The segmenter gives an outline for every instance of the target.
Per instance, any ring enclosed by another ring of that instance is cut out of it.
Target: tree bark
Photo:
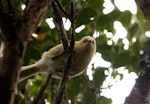
[[[149,88],[150,82],[150,67],[147,67],[148,72],[145,72],[147,73],[143,76],[141,76],[137,79],[135,84],[130,94],[126,99],[124,104],[149,104],[150,90],[150,86]]]
[[[150,10],[149,12],[150,8],[150,0],[135,0],[137,4],[142,10],[145,16],[149,18],[150,20]]]
[[[30,39],[32,34],[35,30],[39,22],[47,10],[48,9],[48,5],[50,4],[52,0],[30,0],[25,9],[22,13],[16,10],[16,8],[13,9],[9,11],[2,5],[4,4],[0,4],[0,27],[2,34],[2,39],[4,43],[5,46],[3,52],[3,56],[0,63],[3,63],[1,64],[0,73],[0,99],[1,104],[13,104],[15,96],[15,91],[17,86],[19,75],[19,70],[22,65],[23,58],[26,47]]]
[[[129,96],[127,97],[126,98],[125,103],[123,104],[149,104],[150,92],[150,85],[149,87],[150,83],[150,42],[149,42],[146,47],[144,54],[141,56],[140,69],[141,73],[139,77],[140,78],[137,78],[136,82]],[[150,19],[150,0],[136,0],[137,5],[141,8],[145,16]]]
[[[137,78],[136,82],[130,94],[126,99],[124,104],[149,104],[150,92],[150,85],[149,87],[150,83],[150,40],[146,45],[146,47],[144,52],[145,53],[141,55],[140,60],[140,70],[141,72],[139,78]]]

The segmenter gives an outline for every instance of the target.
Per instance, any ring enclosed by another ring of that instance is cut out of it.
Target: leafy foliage
[[[138,8],[137,14],[131,14],[130,11],[126,11],[122,12],[116,8],[111,12],[105,15],[103,12],[104,7],[103,6],[104,0],[88,0],[86,6],[78,17],[76,23],[76,28],[82,25],[86,26],[83,30],[76,34],[76,39],[80,38],[87,35],[93,35],[93,33],[97,32],[101,35],[97,39],[97,52],[101,53],[103,59],[111,63],[111,67],[115,70],[115,69],[123,66],[127,68],[130,72],[134,72],[139,73],[138,67],[139,59],[139,51],[143,49],[145,44],[148,39],[145,35],[145,32],[150,30],[150,24],[148,20],[144,18],[144,16]],[[24,65],[32,64],[33,63],[40,58],[43,52],[58,44],[59,42],[59,34],[55,27],[53,30],[46,21],[47,18],[54,18],[52,12],[49,10],[43,19],[40,23],[36,31],[37,36],[33,38],[28,47],[25,56],[24,61]],[[107,98],[100,95],[99,99],[92,94],[96,92],[91,91],[92,88],[87,88],[84,84],[79,77],[77,77],[70,80],[67,85],[66,98],[65,102],[69,101],[73,104],[93,104],[95,100],[101,104],[111,104],[112,100]],[[24,104],[32,99],[38,90],[42,82],[44,75],[40,74],[32,77],[28,80],[21,82],[18,86],[19,93],[17,95],[15,103]],[[109,68],[100,68],[102,67],[94,68],[93,73],[93,80],[89,80],[88,76],[84,73],[86,77],[86,81],[93,85],[94,88],[100,89],[107,76],[104,72]],[[117,31],[114,27],[114,21],[119,21],[124,27],[127,31],[127,37],[124,37],[129,41],[128,50],[124,48],[125,44],[123,42],[123,38],[118,39],[117,41],[113,41],[113,37]],[[49,103],[52,98],[50,95],[51,91],[51,86],[49,86],[45,92],[43,97],[41,100],[41,104],[44,104],[46,98]],[[75,0],[75,8],[78,12],[82,7],[84,2],[81,0]],[[60,2],[68,12],[69,10],[70,0],[61,0]],[[18,1],[18,0],[14,2],[16,7],[22,12],[21,6],[25,3],[22,1]],[[106,32],[104,32],[105,30],[112,33],[112,37],[108,37]],[[57,80],[54,86],[56,90],[59,85]],[[116,72],[112,74],[112,78],[120,74]],[[112,44],[110,46],[107,42],[111,40]],[[68,37],[70,36],[70,29],[67,33]],[[54,95],[56,95],[58,91],[54,90]],[[136,41],[132,41],[135,37]],[[3,0],[4,4],[7,2]]]

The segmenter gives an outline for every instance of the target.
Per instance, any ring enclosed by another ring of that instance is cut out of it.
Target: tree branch
[[[61,13],[60,15],[59,10],[57,5],[54,1],[52,4],[52,9],[55,16],[56,26],[60,34],[61,39],[63,43],[64,49],[66,52],[66,60],[68,60],[68,56],[67,55],[69,47],[68,41],[65,30],[64,28]],[[68,61],[66,61],[66,63],[64,67],[65,71],[64,69],[64,73],[62,79],[60,83],[59,90],[57,96],[55,97],[53,102],[51,103],[54,104],[61,104],[65,89],[67,81],[68,81],[68,76],[67,78],[68,74],[68,71],[70,66],[68,65]]]
[[[66,18],[70,18],[70,16],[60,3],[59,0],[55,0],[57,4],[60,9],[64,14],[66,16],[68,17]]]
[[[19,29],[24,31],[20,31],[22,35],[23,34],[24,34],[22,38],[27,40],[29,39],[28,36],[32,37],[31,36],[32,34],[35,30],[39,22],[46,12],[48,8],[48,5],[52,3],[51,2],[54,0],[30,0],[24,11],[23,17],[21,23],[22,21],[20,28],[22,29]]]
[[[85,80],[84,76],[79,76],[80,80],[83,82],[84,86],[88,88],[93,96],[94,101],[93,104],[97,104],[96,101],[97,96],[95,95],[97,95],[96,91],[97,91],[95,87],[94,89],[94,85],[93,87],[90,83],[87,83],[89,82]],[[100,90],[98,93],[100,94]]]
[[[71,24],[72,22],[72,27],[71,40],[70,45],[66,45],[68,44],[68,40],[63,40],[63,38],[61,38],[63,42],[64,48],[65,50],[66,48],[66,59],[65,63],[67,64],[65,64],[63,76],[61,81],[58,93],[53,102],[53,104],[61,104],[63,95],[64,95],[64,93],[68,79],[68,71],[70,68],[72,60],[72,55],[74,47],[74,39],[75,31],[74,22],[75,20],[71,17],[74,17],[75,13],[74,15],[74,6],[72,2],[71,4],[71,15],[70,13],[71,18],[70,19],[72,20]],[[66,36],[65,30],[63,25],[62,16],[60,15],[59,10],[57,4],[58,3],[53,2],[52,5],[55,17],[56,23],[60,32],[61,36],[61,37],[65,37],[65,39],[67,39]]]
[[[52,10],[54,15],[55,23],[57,29],[60,35],[64,48],[64,49],[66,52],[69,46],[68,41],[66,34],[66,31],[65,31],[62,19],[62,16],[60,12],[56,3],[54,2],[52,2]]]
[[[40,88],[40,89],[35,97],[34,96],[33,103],[31,104],[40,104],[40,100],[42,96],[44,91],[46,88],[47,87],[52,75],[51,73],[48,73]]]
[[[72,29],[71,34],[71,38],[70,47],[71,49],[69,50],[73,51],[74,46],[75,42],[74,44],[75,40],[74,41],[75,33],[75,20],[74,16],[76,15],[75,12],[74,4],[75,3],[71,2],[71,10],[70,15],[71,19],[70,17],[71,25],[71,31]]]
[[[149,84],[150,86],[150,79],[149,81],[150,78],[150,67],[148,67],[147,70],[149,70],[149,72],[143,76],[141,76],[137,79],[135,84],[129,96],[127,97],[126,98],[125,103],[123,104],[148,104],[149,100],[150,93],[150,89]]]
[[[81,14],[83,10],[86,6],[88,0],[85,0],[85,1],[82,7],[76,14],[74,18],[77,19],[77,17]]]

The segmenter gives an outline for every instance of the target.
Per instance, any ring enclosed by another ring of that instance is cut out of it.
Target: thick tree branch
[[[126,104],[148,104],[150,96],[150,85],[149,87],[150,83],[150,59],[149,61],[150,57],[150,43],[149,41],[146,45],[145,51],[143,55],[141,55],[140,60],[141,61],[140,64],[140,70],[141,72],[139,78],[136,79],[136,82],[129,96],[126,98],[125,103]]]
[[[147,67],[146,70],[148,70],[145,75],[141,76],[137,79],[135,84],[130,94],[126,99],[124,104],[148,104],[149,100],[150,93],[150,89],[149,84],[150,86],[150,79],[149,81],[150,77],[150,67]]]
[[[26,40],[30,39],[27,37],[32,35],[32,34],[35,30],[39,22],[47,10],[48,9],[48,5],[52,3],[51,2],[54,0],[30,0],[24,11],[23,17],[22,19],[20,28],[21,28],[20,30],[21,34],[24,34],[23,37],[24,35],[23,39],[28,39]]]
[[[150,85],[149,87],[150,83],[150,58],[149,54],[150,56],[150,44],[147,44],[147,47],[144,54],[141,57],[140,67],[141,73],[139,77],[139,78],[136,79],[136,82],[129,96],[127,97],[126,98],[125,103],[123,104],[147,104],[149,103],[150,91]],[[150,1],[148,0],[136,0],[136,3],[139,5],[142,10],[145,16],[149,18],[150,20]]]
[[[2,64],[0,72],[0,95],[1,103],[6,104],[12,104],[14,99],[15,92],[17,81],[18,74],[18,70],[20,66],[22,63],[22,59],[23,45],[21,41],[18,37],[16,30],[16,25],[18,17],[20,17],[20,14],[18,14],[14,11],[12,12],[8,12],[8,13],[4,11],[2,12],[1,10],[0,15],[0,29],[1,27],[3,41],[5,46],[3,51]]]

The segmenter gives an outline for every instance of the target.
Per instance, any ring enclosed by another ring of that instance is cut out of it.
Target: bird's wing
[[[59,58],[57,57],[63,56],[65,52],[64,51],[63,45],[61,44],[58,45],[52,48],[46,52],[44,52],[43,57],[45,57],[49,58],[53,60]]]
[[[56,53],[51,56],[52,61],[53,60],[57,58],[65,55],[65,51],[63,51],[59,49]]]

